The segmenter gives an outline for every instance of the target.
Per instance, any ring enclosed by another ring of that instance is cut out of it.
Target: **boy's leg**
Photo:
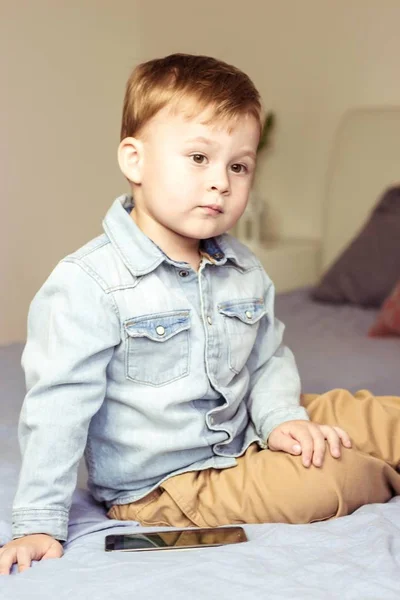
[[[140,500],[129,504],[112,506],[107,516],[112,519],[137,521],[144,526],[157,526],[166,527],[173,526],[182,528],[196,525],[184,514],[176,503],[172,499],[167,492],[160,488],[158,488]]]
[[[334,390],[320,396],[306,395],[302,400],[314,421],[343,427],[351,435],[354,447],[350,450],[343,448],[341,459],[333,459],[327,449],[323,468],[304,468],[299,457],[279,452],[261,451],[253,444],[244,456],[239,458],[237,466],[230,469],[218,470],[214,469],[175,476],[164,482],[151,502],[144,501],[145,509],[136,518],[144,525],[169,524],[175,526],[217,526],[232,523],[254,523],[271,522],[306,523],[346,515],[365,504],[388,501],[394,494],[400,494],[400,475],[393,467],[400,462],[400,398],[387,397],[378,399],[363,391],[354,396],[343,390]],[[118,507],[119,514],[109,514],[115,518],[125,518],[120,514],[124,507]]]
[[[347,515],[364,504],[389,501],[395,490],[400,494],[400,475],[391,467],[379,459],[364,454],[354,449],[344,449],[340,459],[335,459],[327,454],[322,468],[311,467],[307,469],[302,465],[300,457],[295,457],[285,453],[259,449],[256,445],[252,445],[233,468],[220,470],[216,469],[187,473],[173,477],[164,482],[151,501],[144,500],[130,505],[113,507],[109,513],[110,518],[136,520],[146,526],[158,526],[169,525],[179,527],[193,526],[209,527],[235,523],[264,523],[268,522],[305,523]]]
[[[348,390],[336,389],[321,395],[309,394],[302,395],[302,405],[306,407],[312,421],[322,424],[339,426],[348,433],[357,449],[367,454],[381,459],[396,468],[400,462],[400,397],[390,396],[377,397],[366,390],[361,390],[352,395]]]
[[[218,470],[214,469],[198,473],[189,473],[171,478],[162,485],[187,517],[198,526],[217,526],[232,523],[263,523],[267,522],[308,523],[348,515],[364,504],[387,502],[396,493],[400,493],[400,475],[391,467],[382,461],[354,450],[344,450],[340,459],[335,459],[327,454],[322,468],[311,467],[307,469],[301,464],[301,459],[281,452],[277,453],[252,447],[238,461],[238,465],[231,469]]]

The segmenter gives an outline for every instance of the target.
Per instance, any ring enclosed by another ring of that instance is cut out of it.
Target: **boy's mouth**
[[[221,206],[214,204],[210,204],[212,205],[201,206],[202,209],[206,212],[211,215],[217,215],[223,213],[223,210]]]

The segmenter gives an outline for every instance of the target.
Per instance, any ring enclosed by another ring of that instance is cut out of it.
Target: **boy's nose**
[[[220,194],[227,194],[230,190],[230,183],[229,178],[225,170],[224,172],[219,172],[214,174],[210,181],[209,186],[209,191],[216,191]]]

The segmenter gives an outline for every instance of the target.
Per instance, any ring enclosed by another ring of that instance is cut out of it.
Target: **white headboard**
[[[400,107],[388,107],[351,110],[345,114],[339,125],[332,150],[327,177],[323,219],[323,234],[320,270],[322,273],[333,261],[354,237],[363,225],[384,189],[393,184],[400,184]]]

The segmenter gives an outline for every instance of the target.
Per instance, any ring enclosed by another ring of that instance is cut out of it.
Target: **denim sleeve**
[[[267,448],[267,440],[273,429],[284,422],[300,419],[309,420],[306,410],[300,406],[300,398],[301,386],[299,374],[293,354],[282,342],[285,327],[275,316],[274,308],[275,294],[275,287],[263,271],[265,286],[264,299],[267,313],[261,320],[256,342],[247,364],[250,374],[250,383],[247,401],[249,412],[258,434],[265,443],[261,445]]]
[[[22,462],[19,481],[13,507],[13,538],[33,533],[46,533],[60,540],[66,540],[70,505],[77,478],[78,463],[83,454],[90,420],[100,407],[104,399],[106,388],[106,369],[112,355],[114,346],[120,342],[119,318],[112,300],[95,279],[78,263],[63,261],[58,265],[35,297],[29,310],[27,340],[22,359],[26,380],[27,392],[20,415],[19,434]]]

